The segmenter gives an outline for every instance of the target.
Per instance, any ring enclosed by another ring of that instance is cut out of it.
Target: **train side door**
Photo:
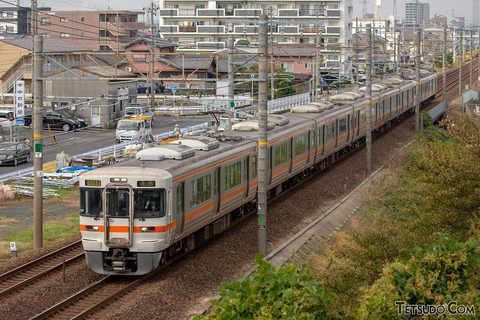
[[[250,156],[246,156],[244,159],[244,163],[243,168],[244,166],[243,174],[243,178],[244,194],[244,198],[245,200],[248,196],[249,190],[249,186],[250,178],[249,180],[250,174],[249,166],[250,160]]]
[[[183,233],[185,220],[185,213],[184,209],[185,197],[185,182],[183,181],[179,183],[178,183],[176,187],[176,217],[175,215],[176,221],[176,233],[175,237],[178,237]]]
[[[214,210],[213,215],[214,217],[218,215],[220,210],[221,200],[221,191],[220,193],[221,187],[221,167],[218,167],[214,169],[213,193],[214,205]]]

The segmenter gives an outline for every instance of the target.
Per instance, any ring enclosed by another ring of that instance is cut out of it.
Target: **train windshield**
[[[80,189],[80,215],[87,216],[94,216],[99,217],[103,216],[102,205],[102,189]]]
[[[156,218],[165,216],[166,210],[165,189],[134,189],[134,218]]]

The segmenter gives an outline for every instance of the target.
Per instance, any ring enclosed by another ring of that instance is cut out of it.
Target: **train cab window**
[[[305,135],[303,135],[295,138],[295,151],[294,156],[296,157],[301,155],[305,153]]]
[[[332,141],[335,137],[335,130],[334,123],[330,123],[330,124],[325,125],[325,142],[329,142]]]
[[[165,216],[166,212],[165,207],[166,193],[164,189],[134,189],[134,218],[156,218]]]
[[[107,192],[107,208],[108,214],[112,217],[127,218],[129,215],[129,193],[128,189],[114,188],[116,189],[109,189]]]
[[[344,119],[340,119],[338,124],[339,126],[339,137],[340,137],[346,134],[347,130],[347,122],[346,118],[342,118]]]
[[[285,143],[277,145],[276,145],[274,149],[275,156],[274,165],[276,167],[286,162],[287,160],[287,144]]]
[[[225,191],[237,186],[241,184],[241,162],[238,162],[233,164],[226,167],[225,166],[225,170],[224,181]]]
[[[192,206],[194,206],[204,202],[210,199],[211,197],[211,175],[209,174],[191,182],[191,202]]]
[[[102,198],[102,189],[91,189],[81,188],[80,191],[80,215],[85,216],[103,217]]]

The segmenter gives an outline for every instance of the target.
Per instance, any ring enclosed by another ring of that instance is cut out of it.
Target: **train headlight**
[[[97,226],[86,226],[86,231],[99,231],[99,227]]]
[[[155,232],[155,227],[140,227],[140,232]]]

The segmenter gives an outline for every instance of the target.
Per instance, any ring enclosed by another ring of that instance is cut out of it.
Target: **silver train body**
[[[135,159],[91,171],[82,175],[80,181],[80,228],[88,267],[101,274],[141,275],[156,269],[160,262],[181,252],[189,251],[229,227],[231,222],[243,216],[246,211],[256,205],[257,189],[257,133],[248,122],[238,124],[240,130],[233,130],[222,133],[222,139],[192,136],[167,144],[163,144],[138,152]],[[359,93],[334,97],[331,102],[316,102],[294,108],[288,113],[268,118],[276,123],[269,123],[268,140],[268,184],[269,196],[274,196],[302,177],[314,171],[323,169],[338,159],[349,150],[355,148],[365,141],[366,121],[366,99]],[[372,130],[379,132],[394,122],[413,111],[415,106],[415,82],[410,80],[390,81],[387,86],[376,86],[372,95]],[[435,96],[437,79],[435,74],[423,74],[421,81],[421,101],[428,101]]]

